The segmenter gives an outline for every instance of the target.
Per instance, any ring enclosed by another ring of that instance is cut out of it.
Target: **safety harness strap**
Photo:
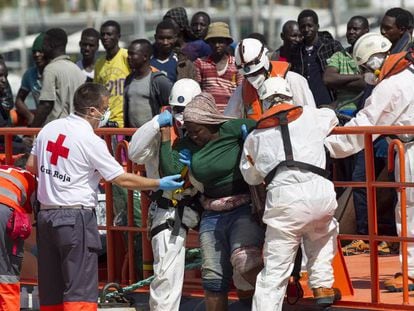
[[[281,167],[298,168],[309,171],[313,173],[317,174],[325,178],[328,178],[330,174],[328,171],[317,166],[307,163],[299,161],[295,161],[293,157],[292,147],[290,137],[288,125],[287,111],[279,113],[279,116],[282,137],[285,155],[286,160],[279,163],[269,172],[265,178],[266,185],[270,184],[276,174],[277,170]]]
[[[167,229],[171,229],[171,228],[175,229],[175,225],[176,221],[174,220],[169,219],[164,223],[157,226],[150,231],[151,237],[151,239],[156,235],[162,231]],[[180,221],[180,226],[188,232],[189,229],[185,224]],[[174,234],[174,229],[172,234],[178,236],[178,232],[177,234]],[[179,226],[178,229],[180,228]]]
[[[265,181],[266,185],[270,184],[270,183],[273,179],[278,169],[283,166],[291,168],[298,168],[309,171],[313,173],[317,174],[325,178],[329,178],[330,174],[328,171],[319,167],[303,162],[291,160],[292,161],[283,161],[281,162],[273,169],[269,173],[265,178]]]
[[[179,234],[180,227],[184,226],[183,225],[182,221],[184,210],[184,206],[180,205],[176,208],[175,212],[174,223],[172,234],[174,236],[178,236]]]

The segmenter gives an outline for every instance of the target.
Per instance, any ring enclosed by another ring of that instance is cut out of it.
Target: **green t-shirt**
[[[183,166],[179,164],[178,159],[179,157],[178,152],[184,148],[190,149],[193,154],[191,167],[192,173],[196,179],[204,185],[204,194],[209,197],[217,198],[237,194],[248,192],[248,186],[245,182],[241,174],[239,167],[241,153],[243,145],[243,141],[241,129],[242,124],[246,124],[249,131],[255,126],[256,122],[249,119],[237,119],[224,122],[219,129],[219,137],[209,142],[201,149],[187,138],[183,139],[171,148],[171,144],[166,142],[162,144],[160,157],[161,161],[160,165],[162,170],[163,174],[171,174],[180,172]]]
[[[329,58],[327,62],[327,66],[336,68],[341,75],[348,75],[359,74],[360,72],[359,68],[352,56],[348,51],[338,51]],[[347,108],[352,110],[356,110],[356,104],[358,100],[358,96],[362,92],[358,90],[355,91],[347,89],[338,89],[337,92],[337,102],[342,103],[349,100],[349,104],[341,109],[345,109]]]
[[[181,173],[185,165],[179,162],[179,154],[180,150],[185,149],[189,149],[193,154],[201,148],[193,143],[187,137],[183,137],[185,138],[179,140],[173,144],[171,144],[171,141],[166,141],[161,143],[160,156],[160,172],[161,176],[173,175]]]

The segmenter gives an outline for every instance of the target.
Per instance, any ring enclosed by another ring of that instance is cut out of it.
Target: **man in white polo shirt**
[[[98,294],[97,251],[101,249],[94,208],[97,204],[97,187],[101,178],[129,189],[155,190],[160,189],[169,190],[181,187],[183,183],[176,181],[181,175],[170,176],[160,179],[150,179],[127,173],[110,154],[104,141],[94,133],[94,129],[105,124],[109,118],[108,101],[110,94],[103,85],[92,83],[85,83],[78,88],[74,96],[74,112],[65,118],[50,122],[39,132],[27,164],[27,168],[38,175],[38,199],[42,205],[37,217],[38,250],[38,270],[39,291],[41,308],[51,308],[62,310],[96,310]]]

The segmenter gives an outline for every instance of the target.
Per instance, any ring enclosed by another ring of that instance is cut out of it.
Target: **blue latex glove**
[[[159,124],[160,127],[171,126],[172,126],[172,115],[170,111],[166,110],[159,114],[157,120]]]
[[[180,158],[179,159],[180,162],[185,165],[189,167],[189,168],[191,167],[192,155],[191,151],[188,149],[182,149],[179,153]]]
[[[354,117],[355,110],[351,109],[342,109],[344,110],[339,110],[339,113],[342,114],[343,114],[350,117]]]
[[[378,158],[387,158],[388,154],[388,143],[386,139],[382,137],[381,137],[374,142],[374,148],[375,156]]]
[[[167,176],[160,179],[159,182],[159,189],[162,190],[174,190],[179,188],[183,186],[184,184],[184,182],[180,174],[176,174],[176,175]]]
[[[246,124],[242,124],[241,126],[241,130],[243,142],[246,139],[249,133],[247,128]]]

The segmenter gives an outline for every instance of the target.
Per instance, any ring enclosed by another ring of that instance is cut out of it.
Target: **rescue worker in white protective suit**
[[[258,95],[258,90],[266,79],[270,77],[280,77],[285,78],[292,92],[294,102],[299,105],[315,107],[315,101],[306,79],[297,73],[289,70],[290,64],[283,61],[269,61],[267,54],[268,50],[258,39],[248,38],[240,41],[235,50],[235,59],[236,65],[240,72],[245,78],[242,84],[237,87],[232,95],[224,112],[225,115],[240,118],[244,117],[253,119],[257,121],[261,116],[263,112],[262,103]]]
[[[188,229],[197,226],[199,221],[199,213],[187,206],[183,206],[179,203],[186,198],[194,196],[198,191],[191,186],[178,193],[171,191],[159,191],[151,195],[152,202],[149,209],[148,217],[154,261],[153,265],[154,273],[154,278],[150,285],[150,309],[160,311],[172,311],[179,310],[185,265],[185,245]],[[196,81],[189,79],[180,79],[173,85],[169,99],[172,113],[167,109],[146,123],[135,132],[129,145],[129,158],[134,162],[145,165],[147,176],[159,178],[162,170],[162,162],[160,158],[160,150],[164,141],[173,142],[183,136],[183,123],[182,112],[186,104],[202,91]],[[197,182],[191,178],[191,185]],[[198,183],[198,188],[203,187]]]
[[[334,184],[327,178],[328,174],[324,169],[326,160],[323,141],[338,123],[334,111],[327,108],[302,107],[294,106],[292,102],[292,93],[286,81],[279,77],[266,79],[259,91],[266,110],[263,117],[259,120],[255,129],[246,137],[240,164],[240,169],[247,183],[257,186],[265,181],[267,193],[263,221],[267,226],[264,250],[264,267],[257,278],[252,310],[264,311],[269,310],[282,310],[283,302],[287,284],[294,264],[294,259],[302,240],[305,253],[307,257],[307,268],[309,275],[309,282],[317,304],[324,305],[332,304],[334,300],[339,299],[339,291],[332,288],[334,280],[332,263],[337,247],[338,224],[333,215],[337,206]],[[274,122],[274,113],[281,109],[291,109],[287,116],[288,124]]]
[[[395,73],[387,68],[399,68],[394,63],[394,55],[387,56],[391,46],[391,42],[380,34],[368,33],[358,39],[354,47],[354,57],[358,65],[366,69],[372,82],[377,83],[370,97],[366,100],[364,108],[358,112],[355,118],[351,119],[345,126],[355,126],[414,125],[414,94],[413,90],[414,80],[414,66],[411,62],[407,62],[406,66]],[[364,148],[364,140],[363,135],[334,135],[327,138],[325,145],[333,158],[342,158],[358,152]],[[406,174],[407,182],[413,182],[414,166],[414,152],[413,135],[398,135],[400,140],[404,143]],[[414,237],[414,188],[406,187],[407,199],[407,219],[408,237]],[[408,275],[409,279],[408,290],[414,290],[414,243],[408,243]],[[402,291],[402,273],[397,273],[394,277],[384,282],[385,287],[390,291]],[[396,207],[396,224],[398,235],[401,235],[401,215],[400,194],[398,194],[398,201]],[[396,162],[395,171],[395,179],[399,182],[399,166],[398,157],[394,157]],[[373,135],[374,141],[379,135]]]

